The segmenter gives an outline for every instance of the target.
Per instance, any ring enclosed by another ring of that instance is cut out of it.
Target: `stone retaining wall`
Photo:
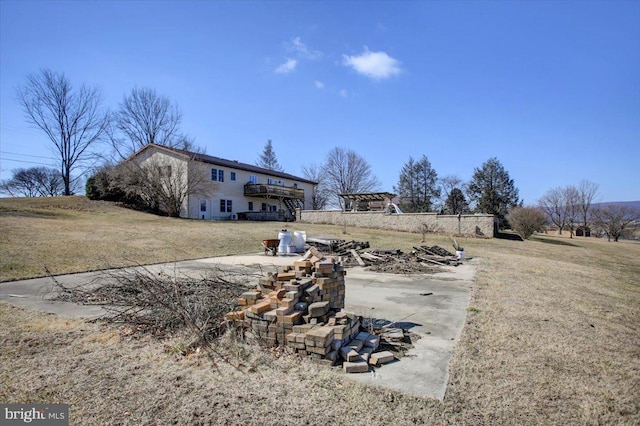
[[[494,238],[494,215],[462,215],[459,220],[457,215],[439,215],[435,213],[416,213],[390,214],[383,212],[374,212],[368,211],[354,212],[307,210],[298,210],[297,220],[301,223],[328,224],[380,229],[386,229],[418,233],[422,231],[424,226],[428,227],[428,232]]]

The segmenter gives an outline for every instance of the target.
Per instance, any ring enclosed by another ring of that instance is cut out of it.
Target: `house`
[[[134,163],[147,171],[153,169],[161,171],[154,175],[154,179],[162,182],[162,188],[183,196],[175,196],[179,204],[179,217],[208,220],[271,220],[286,221],[295,220],[297,208],[303,209],[312,207],[312,195],[317,183],[304,178],[240,162],[153,144],[142,148],[125,161]]]

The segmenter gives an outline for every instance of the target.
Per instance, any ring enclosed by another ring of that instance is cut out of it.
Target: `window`
[[[294,183],[293,186],[296,190],[298,187],[298,183]]]
[[[284,186],[285,184],[285,182],[281,180],[269,178],[267,180],[268,185],[269,184],[281,186]]]
[[[207,210],[207,204],[206,200],[201,200],[200,203],[200,211],[202,212],[206,212]]]
[[[254,202],[250,201],[248,203],[248,209],[249,211],[253,211],[254,207],[253,203]]]
[[[172,174],[172,169],[171,165],[167,165],[162,167],[160,173],[162,178],[170,178]]]
[[[269,211],[272,212],[276,212],[277,210],[277,206],[272,204],[272,205],[269,206]]]
[[[232,211],[232,200],[227,200],[221,199],[220,202],[220,212],[224,213],[226,212],[231,213]]]
[[[211,180],[214,181],[224,182],[224,171],[220,169],[211,168]]]
[[[251,175],[249,177],[249,183],[253,184],[257,184],[257,176]]]
[[[266,203],[262,203],[261,207],[261,211],[267,211],[267,205]]]
[[[236,181],[236,172],[230,172],[230,180],[232,181]]]

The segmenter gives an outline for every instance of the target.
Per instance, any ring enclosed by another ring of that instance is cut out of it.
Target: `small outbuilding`
[[[344,201],[343,205],[344,207],[344,211],[385,211],[388,205],[392,204],[395,194],[384,192],[369,192],[365,193],[354,193],[338,194]]]

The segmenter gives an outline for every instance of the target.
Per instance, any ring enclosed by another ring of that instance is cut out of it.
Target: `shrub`
[[[517,233],[524,239],[529,239],[535,232],[542,231],[547,222],[545,214],[540,209],[533,207],[516,207],[511,210],[507,217],[507,219],[513,230]]]

